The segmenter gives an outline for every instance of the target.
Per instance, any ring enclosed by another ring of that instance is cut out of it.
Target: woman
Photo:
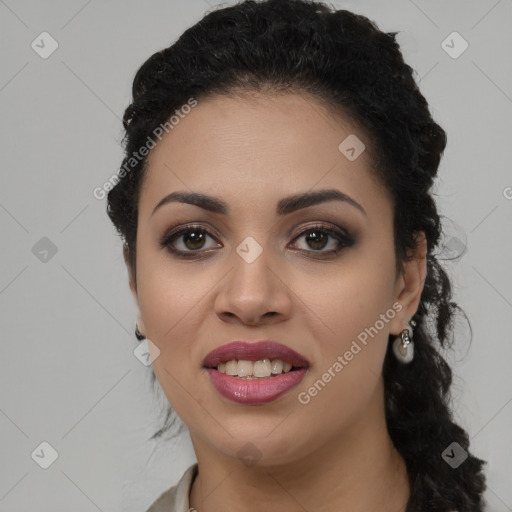
[[[431,190],[446,143],[446,133],[434,121],[392,34],[382,32],[366,17],[301,0],[246,1],[208,14],[170,47],[151,56],[137,72],[133,85],[133,102],[125,111],[126,153],[116,186],[108,194],[108,213],[123,240],[131,288],[140,312],[135,333],[150,346],[154,373],[171,406],[189,429],[197,460],[176,486],[162,494],[147,512],[237,510],[465,511],[483,511],[484,462],[470,454],[468,434],[454,422],[447,402],[452,373],[438,350],[447,345],[456,305],[451,299],[451,282],[434,255],[442,228]]]

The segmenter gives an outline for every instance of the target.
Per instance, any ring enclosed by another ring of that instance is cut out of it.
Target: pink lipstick
[[[237,341],[228,343],[212,351],[204,358],[203,365],[207,370],[213,385],[222,396],[237,403],[252,405],[268,403],[275,400],[297,385],[304,377],[310,364],[304,357],[286,346],[267,340],[256,342],[249,342]]]

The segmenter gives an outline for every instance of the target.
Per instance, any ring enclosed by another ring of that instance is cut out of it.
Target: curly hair
[[[390,338],[383,368],[386,422],[392,441],[405,461],[412,490],[406,511],[446,511],[475,512],[483,510],[486,483],[482,468],[486,462],[470,454],[468,433],[454,422],[449,405],[453,371],[440,353],[451,346],[449,335],[453,329],[455,312],[463,310],[452,300],[451,281],[434,252],[442,233],[442,225],[431,190],[447,140],[445,131],[433,120],[426,101],[414,80],[412,68],[405,63],[396,39],[397,32],[384,33],[367,17],[344,10],[335,10],[319,2],[304,0],[246,0],[232,6],[212,11],[183,33],[175,43],[151,56],[137,71],[132,88],[133,100],[124,113],[124,166],[146,142],[148,136],[192,96],[198,100],[216,94],[234,94],[246,91],[308,92],[335,112],[341,112],[366,133],[370,142],[373,171],[389,192],[394,204],[394,246],[398,272],[416,243],[415,233],[423,230],[427,239],[427,274],[418,310],[414,317],[417,325],[414,332],[415,358],[409,365],[400,364],[393,355]],[[108,192],[107,213],[124,241],[123,248],[126,260],[135,274],[138,201],[148,158],[141,158]],[[469,453],[467,458],[456,470],[444,461],[441,454],[454,441]],[[158,437],[172,426],[170,405],[164,425],[151,439]]]

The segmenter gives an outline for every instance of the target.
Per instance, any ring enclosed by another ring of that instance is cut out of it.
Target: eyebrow
[[[286,197],[278,201],[276,208],[276,214],[280,216],[288,214],[298,210],[329,201],[340,201],[351,205],[359,210],[367,217],[367,214],[363,207],[351,197],[336,189],[324,189],[326,190],[315,191],[298,194]],[[226,215],[229,213],[229,207],[227,203],[219,198],[199,193],[177,191],[169,194],[160,200],[153,210],[152,215],[160,208],[169,203],[176,202],[190,204],[215,213]]]

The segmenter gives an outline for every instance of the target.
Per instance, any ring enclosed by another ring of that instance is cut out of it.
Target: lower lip
[[[260,404],[272,402],[298,384],[303,378],[307,371],[306,367],[275,376],[266,378],[250,379],[242,379],[222,373],[215,369],[207,368],[208,373],[214,386],[221,395],[232,401],[243,404]]]

